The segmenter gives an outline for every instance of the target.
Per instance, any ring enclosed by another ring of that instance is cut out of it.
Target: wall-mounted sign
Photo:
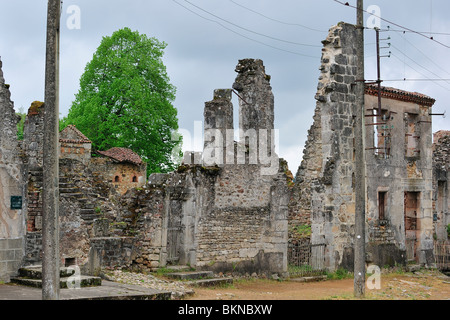
[[[22,209],[22,196],[11,196],[11,210],[18,210]]]

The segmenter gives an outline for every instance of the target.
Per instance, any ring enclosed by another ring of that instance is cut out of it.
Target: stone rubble
[[[194,294],[194,290],[188,286],[179,281],[170,281],[159,278],[154,276],[150,274],[138,273],[130,272],[122,270],[114,270],[110,271],[106,271],[102,276],[106,281],[112,281],[125,284],[142,286],[143,287],[158,290],[171,292],[171,300],[178,300],[183,298],[186,296]]]

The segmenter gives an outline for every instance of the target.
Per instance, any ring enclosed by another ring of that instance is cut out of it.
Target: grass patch
[[[333,272],[328,272],[326,273],[328,281],[329,280],[336,280],[349,279],[354,277],[354,274],[342,268],[341,268]]]

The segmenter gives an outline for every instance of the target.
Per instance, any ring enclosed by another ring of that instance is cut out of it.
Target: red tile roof
[[[125,148],[119,148],[115,147],[117,148],[112,148],[106,151],[97,151],[98,154],[108,157],[115,160],[119,162],[129,162],[136,165],[140,165],[143,163],[141,158],[136,153],[129,149]]]
[[[65,143],[77,143],[81,144],[86,143],[92,143],[86,136],[73,125],[70,125],[67,127],[62,131],[61,130],[60,136],[64,137],[67,136],[75,136],[76,138],[77,139],[72,139],[60,138],[59,141]]]
[[[385,87],[381,86],[381,94],[383,98],[398,100],[407,102],[411,102],[430,107],[435,103],[435,99],[420,93],[414,92],[410,92],[394,88],[389,87]],[[370,95],[377,96],[378,94],[378,85],[366,85],[365,93]]]

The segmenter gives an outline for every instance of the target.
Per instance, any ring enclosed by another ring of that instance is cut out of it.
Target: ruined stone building
[[[96,273],[101,266],[124,266],[139,270],[147,270],[172,264],[188,264],[199,269],[222,271],[251,272],[287,274],[287,214],[289,198],[286,175],[287,165],[274,153],[274,100],[270,85],[270,76],[266,75],[262,60],[241,60],[237,68],[238,76],[233,86],[240,98],[240,115],[241,141],[234,141],[233,107],[231,100],[232,89],[216,90],[212,101],[205,103],[205,149],[203,154],[188,153],[182,166],[175,172],[168,174],[153,174],[146,182],[146,166],[136,154],[129,149],[115,148],[105,151],[94,151],[90,140],[74,126],[69,126],[60,133],[60,249],[62,265],[80,265],[83,272]],[[2,121],[1,148],[1,194],[0,275],[5,279],[17,272],[19,266],[40,264],[42,259],[42,194],[43,116],[46,106],[40,102],[32,102],[24,126],[24,141],[17,141],[17,121],[7,87],[1,77],[1,113],[5,115]],[[11,195],[23,201],[21,209],[10,209]]]
[[[286,275],[288,270],[288,253],[290,242],[308,242],[316,268],[334,270],[342,267],[353,270],[355,227],[355,163],[354,132],[356,108],[356,30],[354,25],[341,23],[331,28],[323,45],[316,107],[301,163],[293,182],[286,162],[275,153],[274,100],[269,77],[261,60],[241,59],[236,67],[237,77],[231,89],[215,89],[212,100],[204,104],[204,152],[187,152],[182,163],[176,171],[166,174],[153,174],[147,179],[145,163],[131,150],[118,148],[102,151],[93,150],[91,141],[73,125],[60,132],[60,248],[62,265],[80,265],[85,273],[98,273],[98,268],[122,266],[136,270],[147,271],[173,264],[189,265],[194,268],[222,272],[260,273]],[[433,265],[433,245],[435,240],[447,240],[449,205],[449,132],[436,133],[432,147],[431,110],[435,100],[424,95],[386,87],[367,85],[365,97],[366,223],[367,262],[380,266],[402,264],[412,261],[425,265]],[[0,281],[14,275],[20,266],[40,264],[42,257],[42,195],[43,115],[45,104],[32,102],[24,127],[24,141],[17,140],[17,119],[3,75],[0,62],[0,240]],[[239,125],[234,127],[232,93],[239,97]],[[303,225],[310,229],[305,238],[297,233]]]
[[[366,213],[366,238],[367,262],[381,266],[399,264],[412,260],[418,263],[429,265],[433,263],[433,213],[432,208],[433,178],[431,109],[435,100],[424,95],[391,88],[366,85],[365,105]],[[353,25],[341,23],[331,29],[327,38],[323,43],[321,71],[316,98],[317,102],[313,123],[305,146],[303,159],[296,176],[296,184],[293,191],[293,204],[290,211],[290,224],[310,223],[312,228],[311,241],[313,245],[321,245],[324,267],[333,270],[342,267],[353,270],[353,246],[355,215],[354,173],[355,169],[354,126],[356,111],[354,88],[356,83],[356,30]],[[380,94],[382,104],[377,103]]]
[[[289,198],[285,173],[286,165],[272,152],[268,157],[266,152],[272,141],[267,133],[273,130],[274,102],[269,80],[261,60],[239,60],[237,80],[233,86],[240,96],[240,127],[242,131],[242,141],[234,142],[233,107],[231,100],[232,89],[216,90],[212,101],[205,102],[205,146],[203,154],[187,152],[183,163],[177,171],[169,174],[154,174],[149,177],[148,184],[140,190],[135,189],[123,196],[114,208],[106,206],[102,208],[117,230],[110,229],[109,234],[123,237],[133,235],[132,244],[123,246],[132,258],[132,265],[143,270],[174,264],[187,264],[198,269],[221,271],[250,272],[287,274],[287,215]],[[109,246],[105,238],[95,239],[98,255],[103,265],[110,263],[103,247]],[[257,132],[261,132],[260,137],[253,136]],[[122,227],[121,233],[117,229],[118,225]]]

